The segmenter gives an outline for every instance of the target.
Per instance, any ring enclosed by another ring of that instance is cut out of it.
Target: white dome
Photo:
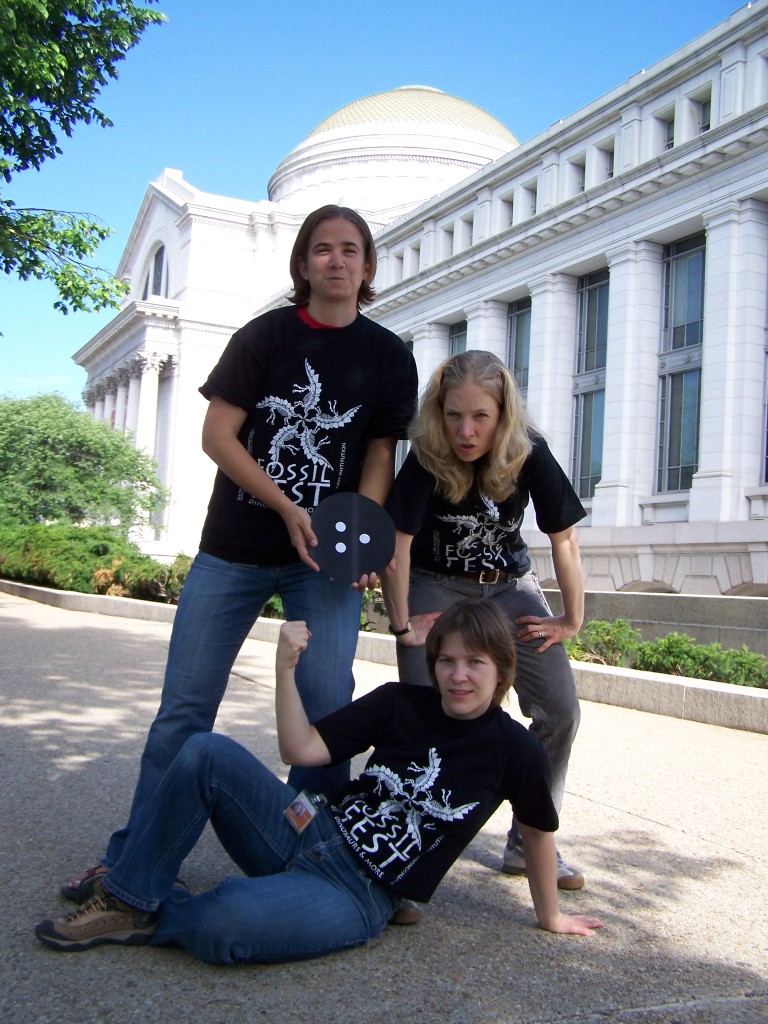
[[[327,117],[281,162],[269,182],[268,191],[272,201],[304,213],[326,203],[339,203],[357,208],[379,223],[387,223],[517,147],[518,142],[502,123],[473,104],[430,87],[408,86],[356,100]]]

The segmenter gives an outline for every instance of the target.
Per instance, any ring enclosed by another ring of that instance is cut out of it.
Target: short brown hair
[[[325,220],[344,219],[353,224],[361,234],[364,245],[364,256],[368,271],[360,287],[357,298],[358,309],[362,306],[370,304],[375,299],[375,292],[371,285],[377,269],[377,257],[375,245],[370,228],[362,216],[353,209],[335,205],[326,205],[308,215],[299,230],[292,249],[289,268],[294,287],[293,292],[288,296],[289,300],[298,306],[305,306],[309,303],[311,295],[310,284],[302,275],[299,263],[308,259],[310,242],[314,230]]]
[[[468,650],[488,656],[494,664],[499,674],[499,682],[492,701],[492,705],[500,705],[507,695],[514,682],[516,664],[516,643],[506,617],[492,601],[485,599],[471,599],[458,602],[442,613],[429,631],[426,641],[426,654],[429,673],[434,689],[438,690],[435,667],[443,641],[450,634],[459,634]]]

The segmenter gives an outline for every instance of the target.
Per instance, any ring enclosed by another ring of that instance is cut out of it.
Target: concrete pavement
[[[85,954],[57,954],[39,945],[32,932],[35,921],[67,907],[56,895],[58,884],[97,859],[107,836],[126,816],[143,741],[157,704],[170,624],[114,618],[42,605],[0,592],[0,944],[0,1019],[6,1024],[155,1022],[373,1024],[755,1024],[768,1020],[768,736],[588,702],[572,758],[558,842],[566,858],[579,865],[588,880],[584,892],[562,894],[565,909],[600,915],[607,927],[592,940],[552,936],[535,929],[526,882],[498,872],[509,812],[500,810],[447,877],[416,928],[391,928],[369,946],[315,961],[285,965],[218,968],[198,963],[180,950],[101,947]],[[279,771],[272,705],[274,648],[266,641],[247,640],[216,723]],[[196,891],[233,872],[209,832],[185,864],[184,876]],[[392,677],[392,667],[358,661],[355,674],[361,691]]]

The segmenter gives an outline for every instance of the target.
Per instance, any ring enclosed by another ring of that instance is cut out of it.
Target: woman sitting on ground
[[[276,717],[280,752],[285,764],[328,765],[374,748],[364,770],[331,805],[287,785],[240,745],[221,735],[205,733],[190,737],[138,818],[117,864],[91,882],[92,896],[69,916],[41,922],[35,930],[40,941],[59,950],[80,951],[98,944],[180,944],[200,959],[213,963],[290,961],[319,956],[369,941],[381,933],[402,898],[426,902],[453,863],[504,799],[510,801],[520,824],[532,897],[539,926],[553,932],[590,935],[602,924],[597,918],[562,913],[559,907],[554,833],[559,823],[551,798],[549,762],[540,742],[499,708],[515,675],[515,643],[504,617],[491,601],[458,602],[440,616],[427,638],[427,655],[433,687],[387,683],[311,726],[295,685],[295,666],[311,638],[303,621],[283,624],[276,653]],[[182,863],[209,821],[228,854],[247,877],[228,878],[211,890],[196,896],[174,886]]]

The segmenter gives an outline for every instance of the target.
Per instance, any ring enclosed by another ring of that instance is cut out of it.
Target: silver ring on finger
[[[540,639],[544,638],[544,634],[543,631],[539,630],[538,632],[538,636]]]

